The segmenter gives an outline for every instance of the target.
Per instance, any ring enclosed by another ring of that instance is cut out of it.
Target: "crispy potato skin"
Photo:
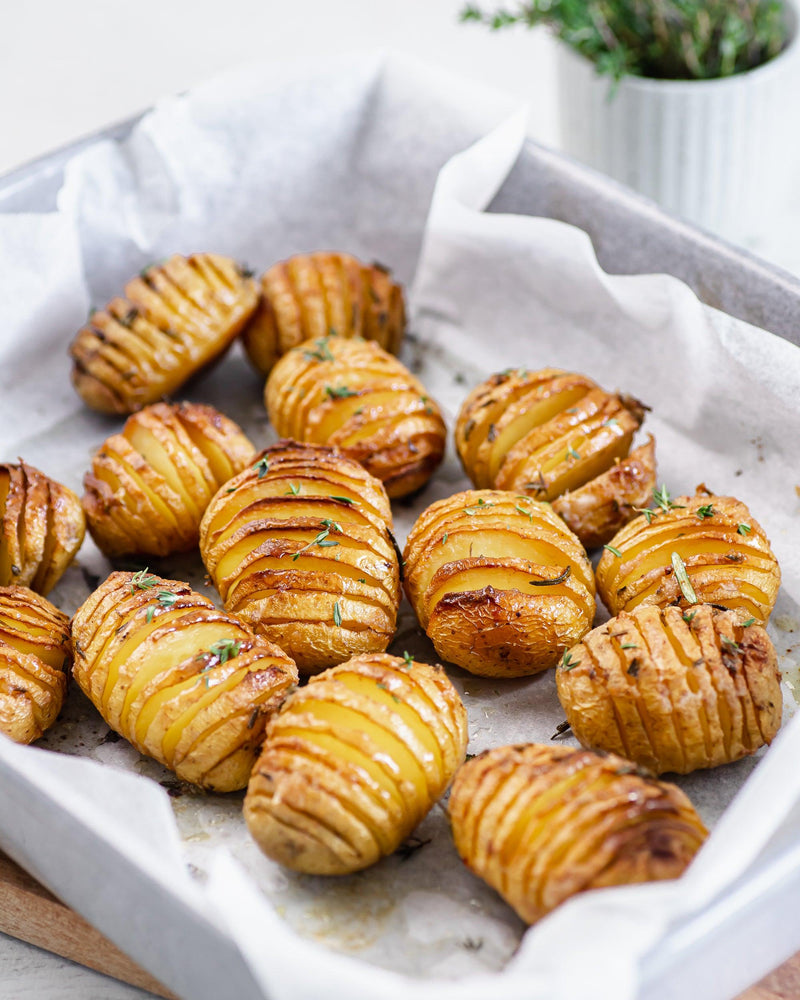
[[[405,329],[405,307],[402,287],[391,279],[389,271],[377,264],[368,265],[345,253],[321,251],[296,255],[273,265],[261,278],[261,305],[241,336],[245,350],[254,367],[265,377],[282,354],[306,340],[331,335],[347,338],[359,336],[374,341],[394,355],[398,352]]]
[[[74,558],[84,539],[86,523],[79,499],[72,491],[26,463],[0,465],[0,586],[19,585],[45,595],[54,587]]]
[[[179,582],[143,573],[113,573],[78,610],[73,618],[74,678],[111,728],[122,735],[140,751],[164,764],[182,779],[211,791],[224,792],[244,788],[257,756],[267,719],[298,680],[294,662],[278,647],[257,636],[240,620],[216,608],[210,601]]]
[[[616,752],[655,773],[684,773],[735,761],[772,742],[781,725],[782,697],[775,649],[763,628],[756,624],[744,626],[741,612],[717,610],[700,604],[687,613],[673,607],[664,609],[642,604],[630,613],[624,612],[592,631],[569,652],[569,664],[558,668],[556,676],[559,697],[575,736],[586,749]]]
[[[615,755],[601,756],[585,750],[532,744],[497,748],[478,755],[458,769],[448,804],[457,853],[471,870],[495,889],[526,923],[533,924],[571,896],[594,888],[676,878],[683,873],[708,834],[687,796],[675,786],[647,777],[629,762]]]
[[[67,686],[67,669],[71,655],[69,618],[45,599],[26,586],[0,587],[0,732],[19,743],[28,744],[39,738],[54,723],[63,704]]]
[[[644,504],[656,484],[653,440],[629,456],[634,434],[643,421],[645,407],[632,397],[608,393],[585,376],[549,368],[538,371],[510,370],[493,376],[472,391],[462,406],[455,427],[456,446],[465,471],[477,488],[494,488],[524,493],[543,501],[550,501],[587,548],[607,543],[617,529],[634,515],[633,507]]]
[[[382,481],[389,497],[402,497],[422,487],[442,460],[446,444],[446,427],[437,404],[428,396],[425,387],[400,361],[372,341],[327,337],[306,342],[286,353],[273,368],[265,388],[265,401],[271,422],[280,436],[303,441],[335,446],[360,463],[374,476]]]
[[[481,676],[513,677],[533,674],[554,666],[564,651],[580,639],[591,626],[595,609],[592,570],[581,544],[548,505],[505,491],[466,491],[437,502],[422,513],[410,532],[404,553],[405,589],[423,628],[434,643],[438,656]]]
[[[255,449],[238,425],[209,405],[189,403],[170,404],[158,403],[139,411],[127,420],[122,432],[107,439],[93,458],[92,470],[84,476],[83,506],[91,535],[100,549],[111,558],[135,553],[160,557],[194,548],[198,543],[200,521],[208,503],[222,485],[254,459]]]
[[[256,631],[282,646],[293,658],[303,674],[312,674],[343,661],[357,653],[384,651],[394,633],[400,594],[398,555],[391,532],[391,511],[384,487],[360,465],[334,448],[282,440],[264,451],[255,463],[224,486],[210,503],[201,526],[201,555],[226,608],[245,619]]]
[[[161,264],[153,264],[125,286],[124,297],[118,297],[91,315],[87,324],[76,335],[69,352],[73,362],[72,383],[88,407],[109,414],[129,414],[176,392],[182,385],[201,370],[218,361],[255,311],[260,297],[257,284],[237,263],[223,256],[202,253],[184,257],[176,254]]]
[[[603,554],[596,571],[597,586],[602,600],[612,615],[631,610],[641,604],[691,608],[675,576],[671,556],[675,551],[683,560],[698,602],[741,610],[746,618],[752,616],[760,624],[766,623],[777,599],[781,576],[779,567],[766,535],[744,504],[732,497],[701,494],[692,497],[679,497],[671,501],[673,507],[638,516],[613,537],[611,545],[621,553],[619,557],[607,549]],[[697,511],[710,508],[714,512],[705,517]]]
[[[287,699],[280,713],[271,720],[262,753],[253,771],[243,809],[249,830],[266,855],[293,870],[309,874],[334,875],[359,871],[396,850],[445,791],[465,755],[467,739],[466,710],[441,666],[433,666],[383,654],[366,654],[316,676]]]

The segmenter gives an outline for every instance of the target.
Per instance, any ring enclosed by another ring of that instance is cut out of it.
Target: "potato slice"
[[[104,309],[93,311],[87,324],[78,332],[69,350],[73,361],[72,382],[78,393],[88,406],[103,413],[130,414],[175,392],[202,369],[214,364],[225,352],[257,308],[260,292],[251,274],[227,257],[211,254],[195,254],[185,257],[176,254],[159,264],[153,264],[125,286],[125,298],[115,297]]]
[[[54,723],[63,704],[67,686],[66,670],[71,654],[69,618],[45,599],[26,586],[0,587],[0,732],[17,742],[27,744],[39,738]]]
[[[354,658],[311,679],[307,685],[293,694],[269,724],[266,742],[249,783],[244,809],[249,831],[268,857],[294,870],[311,874],[345,874],[363,869],[396,850],[445,791],[465,755],[467,739],[466,710],[443,668],[383,654],[366,654]]]
[[[706,603],[739,610],[762,625],[767,621],[776,601],[781,578],[779,566],[764,532],[744,504],[734,498],[701,493],[693,497],[670,498],[664,489],[655,494],[658,506],[639,515],[614,536],[597,566],[596,577],[600,596],[612,615],[631,610],[641,604],[672,605],[688,608],[697,603]]]
[[[421,624],[433,642],[439,656],[478,675],[514,677],[536,673],[556,665],[564,651],[580,639],[591,626],[595,608],[592,569],[580,542],[548,506],[526,496],[500,491],[465,491],[435,503],[421,514],[408,537],[404,558],[406,592]]]
[[[255,635],[243,622],[219,609],[184,584],[142,572],[112,574],[75,613],[72,626],[75,679],[109,725],[141,751],[174,771],[180,778],[214,792],[234,791],[245,786],[256,758],[268,718],[298,679],[295,664],[280,648]]]
[[[210,504],[201,524],[201,554],[227,609],[244,618],[257,632],[276,642],[296,660],[301,673],[316,673],[357,653],[384,651],[394,632],[400,596],[398,555],[391,531],[391,513],[384,487],[359,464],[333,448],[282,441],[263,452],[256,462],[220,490]]]
[[[79,499],[72,491],[26,463],[0,465],[0,586],[17,585],[30,588],[44,596],[55,586],[80,548],[85,534],[85,518]]]
[[[446,428],[438,405],[428,396],[424,385],[397,360],[374,342],[356,338],[326,337],[303,343],[285,354],[272,370],[265,389],[265,401],[271,421],[278,434],[303,441],[335,446],[357,461],[383,483],[389,497],[402,497],[422,487],[442,460],[446,444]]]
[[[687,796],[677,787],[640,774],[633,764],[615,755],[599,756],[587,750],[533,744],[502,747],[484,752],[462,766],[456,775],[448,804],[456,850],[469,868],[496,890],[527,924],[534,923],[576,893],[603,887],[675,878],[683,873],[708,834]]]
[[[254,460],[255,448],[237,425],[211,406],[191,403],[170,404],[158,403],[141,410],[128,419],[121,433],[109,437],[94,456],[92,469],[84,478],[85,493],[82,501],[91,535],[100,549],[111,558],[135,553],[162,557],[191,549],[198,544],[200,522],[206,507],[220,486]]]
[[[273,265],[261,278],[262,299],[258,311],[242,333],[243,344],[253,366],[265,376],[284,352],[306,340],[334,335],[348,338],[358,336],[374,341],[391,353],[398,353],[405,327],[405,307],[402,287],[391,280],[390,271],[376,263],[368,266],[347,253],[320,252],[297,255]]]

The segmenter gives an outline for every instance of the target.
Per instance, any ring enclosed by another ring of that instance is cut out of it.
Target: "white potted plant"
[[[477,20],[496,29],[516,24],[548,26],[559,40],[558,75],[562,147],[566,152],[653,198],[668,210],[735,241],[745,243],[765,230],[796,172],[797,112],[800,90],[796,8],[785,0],[527,0],[513,10],[487,11],[471,5],[462,9],[462,20]]]

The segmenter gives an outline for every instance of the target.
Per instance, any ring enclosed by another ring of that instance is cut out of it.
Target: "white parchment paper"
[[[7,460],[21,456],[77,490],[92,452],[120,423],[88,412],[69,387],[66,347],[90,305],[105,301],[151,259],[200,249],[232,254],[258,269],[301,249],[336,248],[388,263],[411,288],[412,328],[403,356],[453,419],[469,387],[503,367],[554,365],[586,372],[606,386],[634,393],[654,408],[644,428],[656,434],[660,476],[673,493],[692,492],[698,482],[743,499],[768,532],[783,569],[784,583],[771,627],[784,671],[787,721],[795,705],[800,588],[798,524],[800,350],[700,304],[688,287],[667,276],[609,277],[598,267],[586,234],[553,220],[495,214],[486,210],[513,164],[523,139],[524,116],[497,95],[397,59],[346,57],[325,68],[250,67],[163,103],[123,143],[99,142],[70,162],[57,214],[0,218],[0,379],[0,451]],[[362,874],[335,880],[293,875],[262,857],[245,832],[240,796],[197,795],[109,732],[92,705],[74,688],[62,717],[37,748],[16,748],[0,738],[0,844],[182,995],[299,998],[346,991],[354,997],[428,996],[617,998],[647,996],[658,960],[680,951],[680,932],[705,916],[710,941],[714,906],[784,862],[800,841],[799,728],[790,724],[721,821],[721,815],[764,755],[679,780],[716,831],[689,874],[678,883],[603,892],[578,898],[528,932],[496,895],[466,871],[455,854],[442,808],[434,809],[402,851]],[[481,680],[450,669],[469,710],[470,752],[507,742],[549,739],[562,717],[551,675],[514,681]],[[242,424],[258,446],[273,440],[261,400],[261,384],[236,351],[185,395],[217,406]],[[723,996],[752,980],[800,944],[800,931],[718,962],[704,996]],[[468,485],[452,452],[422,495],[393,507],[400,541],[423,507]],[[52,597],[70,613],[111,567],[89,542]],[[392,650],[434,659],[432,648],[405,604]],[[190,556],[150,567],[203,588],[200,557]],[[692,980],[672,985],[691,996]]]

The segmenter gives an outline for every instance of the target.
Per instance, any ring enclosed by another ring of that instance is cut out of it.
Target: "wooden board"
[[[175,996],[137,965],[97,930],[61,902],[6,856],[0,853],[0,931],[33,944],[102,973],[149,991],[168,1000],[178,1000]],[[741,995],[737,1000],[800,1000],[800,952],[777,970]]]

